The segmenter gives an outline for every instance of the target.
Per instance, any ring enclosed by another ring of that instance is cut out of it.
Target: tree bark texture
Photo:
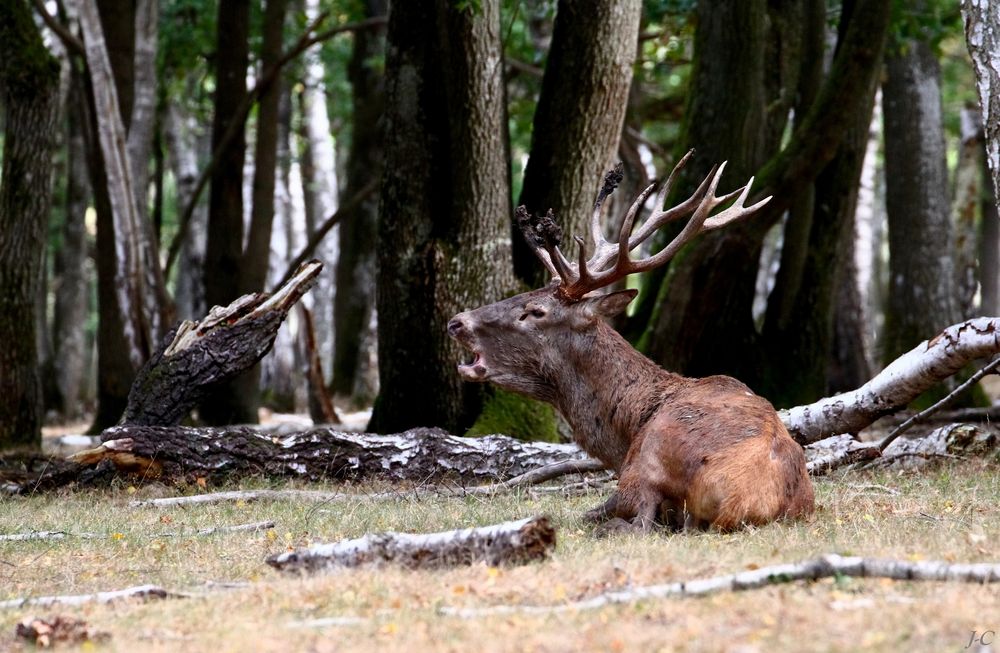
[[[994,200],[1000,202],[1000,2],[996,0],[962,0],[962,7],[967,43],[974,66],[976,76],[986,140],[987,162],[992,175]]]
[[[122,471],[131,471],[166,479],[205,477],[214,479],[260,473],[277,478],[344,480],[376,479],[425,483],[449,480],[475,484],[503,480],[555,462],[587,457],[576,445],[525,442],[502,435],[468,438],[451,435],[439,429],[417,428],[399,434],[379,435],[344,432],[329,428],[319,428],[278,436],[249,427],[194,428],[182,427],[118,426],[108,430],[101,436],[106,440],[101,447],[78,454],[73,460],[88,466],[106,460]]]
[[[886,202],[887,207],[890,261],[889,268],[890,285],[881,347],[883,360],[889,362],[958,318],[953,257],[954,238],[951,224],[940,89],[940,68],[928,42],[914,41],[907,44],[906,51],[895,53],[887,59],[887,77],[883,89],[883,106],[885,130]]]
[[[368,534],[361,538],[326,544],[319,544],[269,556],[267,563],[278,570],[288,572],[311,572],[389,564],[399,565],[411,569],[436,569],[482,563],[491,566],[510,566],[545,560],[556,545],[556,533],[546,517],[532,517],[513,522],[429,534],[385,533]]]
[[[373,195],[344,216],[339,228],[341,247],[336,269],[335,294],[333,308],[334,338],[331,388],[334,394],[349,398],[357,405],[369,404],[375,397],[374,370],[369,369],[369,349],[375,346],[371,332],[372,315],[375,304],[375,246],[378,209],[378,197]],[[352,133],[347,165],[347,176],[343,196],[345,200],[359,192],[382,167],[384,154],[380,121],[384,112],[385,96],[384,76],[374,65],[373,57],[385,48],[384,30],[374,29],[356,33],[348,73],[352,88]],[[385,15],[386,7],[382,0],[368,0],[367,17]]]
[[[586,235],[595,197],[605,173],[614,162],[621,136],[636,53],[642,2],[635,0],[608,3],[595,0],[577,1],[562,0],[558,4],[552,38],[537,106],[534,114],[531,146],[519,203],[525,205],[530,213],[542,215],[552,208],[567,236]],[[544,284],[543,270],[511,220],[515,272],[520,279],[533,286]]]
[[[245,295],[226,307],[215,307],[200,323],[184,322],[162,343],[161,347],[138,373],[130,395],[123,423],[135,425],[171,425],[179,423],[193,407],[221,383],[254,366],[272,347],[279,327],[291,308],[314,283],[322,268],[322,263],[314,260],[302,266],[291,280],[272,295],[257,293]]]
[[[115,238],[115,290],[130,361],[134,369],[138,369],[148,357],[164,331],[167,316],[164,312],[166,295],[151,227],[142,220],[138,212],[129,154],[126,148],[126,130],[117,94],[115,73],[110,63],[96,0],[83,0],[80,5],[80,23],[86,46],[86,59],[92,85],[97,133],[97,142],[100,147]]]
[[[41,326],[36,320],[35,302],[39,291],[52,188],[51,172],[58,111],[59,65],[43,45],[27,2],[12,0],[0,3],[0,106],[3,110],[4,138],[2,169],[0,180],[0,290],[0,352],[0,449],[22,446],[39,447],[42,419],[42,393],[36,335]]]
[[[249,56],[248,48],[250,3],[246,0],[220,0],[217,15],[216,87],[212,128],[212,151],[217,152],[232,122],[238,121],[239,125],[226,148],[218,154],[218,162],[211,176],[207,238],[203,274],[206,302],[208,306],[228,304],[240,294],[240,271],[243,252],[243,173],[246,142],[241,109],[247,97],[246,79]],[[252,382],[246,381],[221,385],[200,407],[199,415],[209,424],[239,423],[257,423],[258,382],[254,378]]]
[[[458,311],[497,300],[513,288],[510,267],[510,193],[505,141],[505,104],[500,46],[499,2],[495,0],[483,1],[480,12],[463,11],[446,0],[429,3],[393,3],[387,32],[385,161],[378,232],[378,269],[377,289],[380,392],[369,429],[378,432],[396,432],[415,425],[432,425],[463,433],[481,412],[483,387],[462,382],[454,369],[462,352],[446,335],[446,322]]]

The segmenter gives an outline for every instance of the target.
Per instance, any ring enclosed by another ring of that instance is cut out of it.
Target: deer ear
[[[588,300],[588,307],[589,311],[596,315],[607,318],[613,317],[624,311],[630,302],[638,295],[638,289],[628,289],[621,291],[602,295]]]

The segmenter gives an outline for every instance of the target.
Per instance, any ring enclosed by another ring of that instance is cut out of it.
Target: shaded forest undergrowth
[[[70,614],[109,634],[108,650],[236,650],[342,650],[378,644],[379,650],[552,650],[727,649],[760,650],[797,648],[810,641],[824,641],[831,650],[889,649],[908,642],[929,649],[960,649],[971,635],[997,626],[982,619],[1000,613],[1000,596],[992,586],[839,578],[789,584],[698,599],[649,600],[629,605],[545,615],[518,614],[464,619],[443,614],[444,608],[507,605],[557,605],[611,590],[719,575],[834,553],[919,561],[982,562],[1000,559],[1000,470],[994,462],[946,461],[920,472],[850,471],[817,480],[818,511],[811,520],[723,534],[598,537],[580,515],[611,490],[608,485],[566,490],[560,482],[491,496],[437,497],[411,492],[403,486],[348,485],[358,500],[320,503],[291,500],[238,502],[166,508],[131,507],[134,500],[179,492],[154,483],[138,487],[122,482],[108,490],[61,493],[26,498],[0,498],[0,532],[61,531],[70,535],[58,540],[0,542],[0,601],[27,596],[78,594],[151,583],[188,595],[184,598],[75,607],[27,608],[0,611],[0,648],[21,646],[13,640],[14,625],[28,615]],[[557,548],[549,561],[499,570],[482,565],[440,571],[406,571],[389,566],[307,577],[280,575],[264,564],[265,557],[293,547],[384,531],[428,532],[495,523],[540,514],[549,516],[558,533]],[[197,535],[197,530],[268,521],[275,526],[257,531]],[[214,490],[261,488],[260,482],[248,481]],[[194,483],[180,493],[199,493],[206,489]],[[331,489],[320,485],[294,485],[302,489]],[[365,496],[389,491],[392,498]]]

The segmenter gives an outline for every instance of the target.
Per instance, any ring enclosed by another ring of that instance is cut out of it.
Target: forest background
[[[0,448],[39,445],[42,423],[86,420],[95,433],[119,421],[135,374],[177,320],[201,318],[209,307],[276,286],[301,259],[315,256],[327,267],[305,302],[311,314],[294,313],[260,367],[218,389],[196,412],[204,424],[256,423],[262,407],[330,420],[319,398],[328,393],[342,409],[374,406],[368,430],[393,433],[415,426],[439,426],[456,433],[504,433],[547,440],[561,437],[552,410],[484,386],[463,384],[454,369],[462,354],[445,333],[452,314],[544,283],[542,271],[510,221],[515,203],[540,214],[552,209],[568,235],[582,234],[604,172],[621,160],[625,177],[609,211],[609,234],[637,193],[695,148],[675,195],[684,197],[715,163],[729,160],[723,191],[756,174],[755,196],[774,195],[765,212],[744,223],[700,238],[669,266],[634,281],[641,295],[615,327],[661,366],[690,375],[732,374],[783,408],[859,386],[885,363],[966,316],[998,314],[1000,228],[984,151],[983,122],[959,4],[937,0],[677,0],[610,2],[483,0],[408,2],[308,0],[86,0],[76,3],[0,0],[0,290]],[[323,387],[308,383],[313,348],[323,368]]]

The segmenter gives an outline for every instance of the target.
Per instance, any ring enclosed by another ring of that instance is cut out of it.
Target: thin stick
[[[911,562],[898,560],[840,556],[835,554],[829,554],[797,563],[780,564],[739,573],[603,593],[588,599],[556,605],[503,605],[491,607],[463,609],[446,607],[441,610],[442,614],[464,618],[474,618],[512,614],[545,614],[596,609],[615,604],[630,604],[649,599],[698,597],[723,592],[734,592],[760,588],[794,581],[843,576],[915,581],[957,581],[981,584],[1000,582],[1000,563],[959,564],[936,561]]]
[[[888,445],[920,421],[944,407],[958,395],[976,383],[985,376],[1000,366],[1000,357],[997,357],[974,374],[945,397],[930,407],[913,416],[897,427],[877,445],[880,452],[885,450]]]
[[[104,604],[127,599],[136,598],[144,600],[170,598],[183,598],[188,595],[168,591],[156,585],[142,585],[119,590],[100,592],[91,594],[37,597],[33,598],[29,597],[0,601],[0,609],[18,609],[30,606],[44,607],[61,606],[77,606],[92,603],[100,603]]]
[[[310,237],[308,242],[290,263],[278,286],[282,285],[288,281],[300,265],[313,254],[316,248],[330,230],[342,219],[344,215],[352,211],[378,188],[378,178],[373,178],[351,198],[330,215]]]

